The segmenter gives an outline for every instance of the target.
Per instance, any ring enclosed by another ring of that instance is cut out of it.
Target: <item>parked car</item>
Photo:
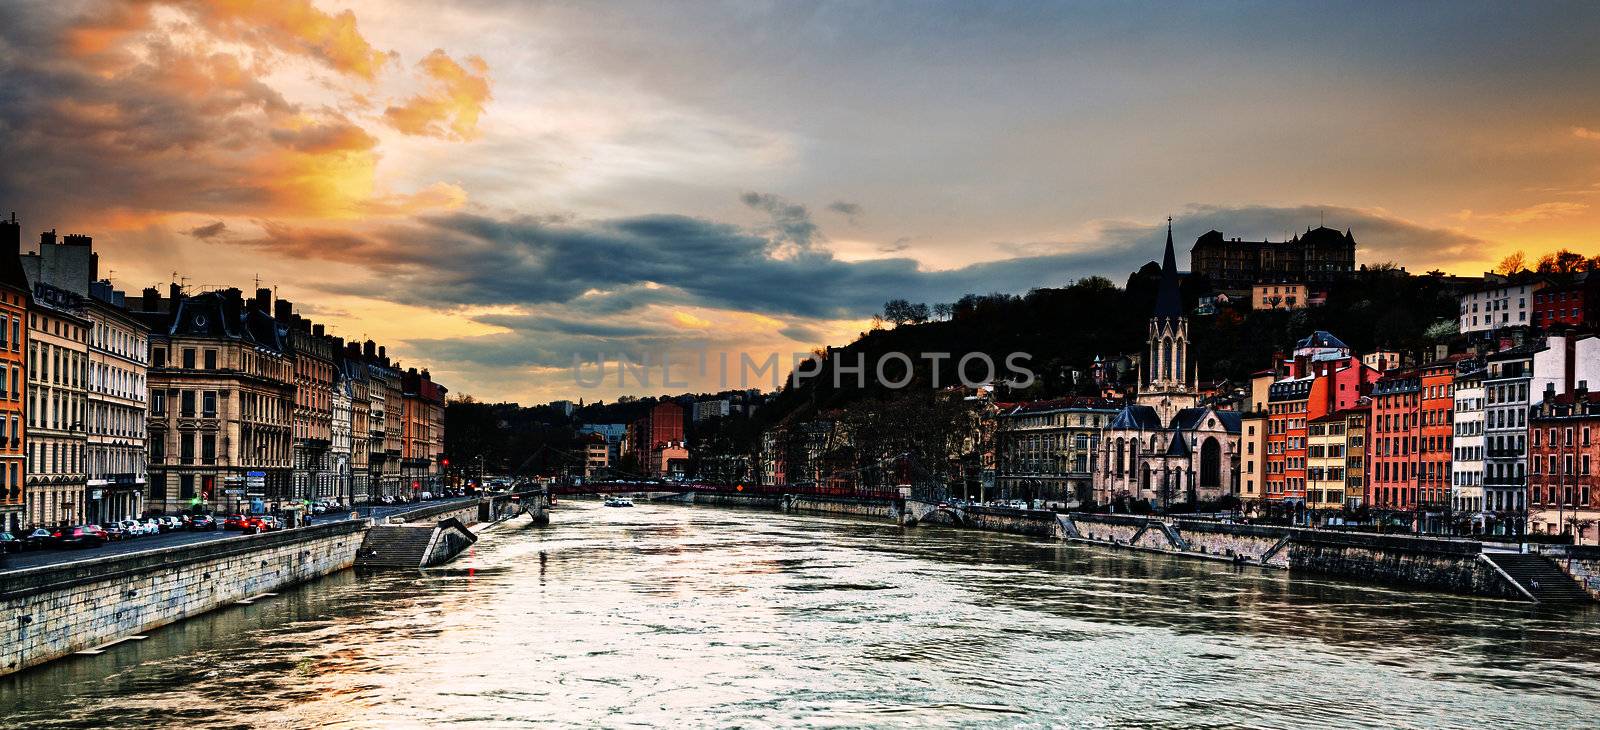
[[[157,518],[158,527],[162,533],[177,531],[183,529],[183,523],[178,517],[168,515]]]
[[[106,536],[109,541],[119,541],[132,537],[118,522],[110,522],[98,526]]]
[[[159,521],[153,518],[151,518],[144,521],[143,523],[146,535],[159,535],[162,531]]]
[[[0,532],[0,553],[17,553],[21,552],[25,549],[26,545],[25,541],[9,532]]]
[[[214,531],[219,528],[216,518],[211,515],[205,514],[193,516],[189,522],[188,528],[193,531]]]
[[[23,538],[24,542],[29,550],[38,550],[58,547],[57,532],[43,528],[37,528],[29,533]]]
[[[94,525],[80,525],[63,529],[57,538],[58,544],[63,547],[84,548],[99,547],[109,540],[105,531]]]
[[[224,530],[235,531],[240,531],[245,530],[250,520],[247,516],[239,514],[228,515],[223,521],[222,526]]]
[[[144,522],[131,519],[119,521],[119,526],[125,531],[130,538],[142,537],[150,533]]]

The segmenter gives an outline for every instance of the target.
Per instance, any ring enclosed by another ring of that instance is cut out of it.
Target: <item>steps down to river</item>
[[[457,519],[446,519],[434,524],[403,524],[377,525],[368,530],[354,564],[359,568],[415,569],[433,566],[447,562],[476,541],[476,535]]]
[[[1540,555],[1512,553],[1484,553],[1485,557],[1499,567],[1502,571],[1541,603],[1585,602],[1593,600],[1582,587],[1548,558]]]

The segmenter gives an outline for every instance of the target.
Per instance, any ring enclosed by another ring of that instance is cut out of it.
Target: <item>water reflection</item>
[[[1365,587],[1232,566],[937,528],[902,530],[882,523],[726,509],[644,505],[624,511],[576,501],[563,504],[549,529],[519,523],[499,527],[450,569],[410,575],[346,573],[258,602],[177,624],[96,657],[76,657],[0,681],[0,716],[19,726],[341,727],[547,724],[943,726],[1041,724],[1161,727],[1243,726],[1586,726],[1600,703],[1599,613],[1536,609],[1511,603]]]

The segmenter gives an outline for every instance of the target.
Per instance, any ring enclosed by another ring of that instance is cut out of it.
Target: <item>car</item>
[[[159,521],[153,518],[151,518],[144,521],[143,523],[146,535],[159,535],[162,531]]]
[[[109,540],[104,530],[95,525],[80,525],[62,529],[57,539],[58,544],[63,547],[84,548],[99,547]]]
[[[212,515],[203,514],[193,516],[190,521],[188,527],[192,531],[215,531],[218,527],[217,521]]]
[[[117,522],[110,522],[98,526],[107,537],[108,541],[120,541],[131,537],[125,529]]]
[[[222,529],[232,531],[240,531],[245,530],[251,519],[243,514],[234,514],[226,517],[222,523]]]
[[[142,537],[152,533],[143,521],[127,519],[120,521],[119,524],[128,535],[130,537]]]
[[[37,528],[22,538],[28,550],[37,550],[58,547],[57,532],[43,528]]]
[[[157,518],[158,527],[162,533],[166,533],[180,530],[184,527],[182,521],[177,517],[168,515]]]
[[[25,541],[9,532],[0,532],[0,553],[17,553],[21,552],[25,549],[26,545]]]
[[[434,495],[430,492],[424,491],[419,494],[419,498],[422,500],[428,500],[432,499]]]

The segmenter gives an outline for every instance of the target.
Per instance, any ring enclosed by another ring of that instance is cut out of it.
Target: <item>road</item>
[[[9,554],[0,559],[0,572],[38,567],[61,563],[154,550],[238,536],[242,533],[220,530],[215,531],[175,532],[111,542],[97,548],[79,549],[51,549]],[[471,501],[474,497],[389,506],[360,507],[355,510],[364,518],[372,517],[380,520],[400,512],[454,502]],[[313,524],[349,519],[350,511],[339,512],[311,518],[307,521]]]

